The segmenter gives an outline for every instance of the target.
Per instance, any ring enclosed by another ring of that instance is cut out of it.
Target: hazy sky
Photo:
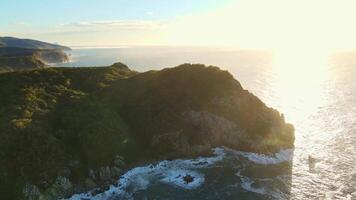
[[[0,0],[0,35],[39,39],[51,42],[56,42],[66,45],[218,45],[238,46],[244,48],[270,48],[279,49],[308,47],[315,50],[356,47],[356,29],[355,25],[356,13],[356,1],[352,0],[63,0],[59,1],[41,0]]]

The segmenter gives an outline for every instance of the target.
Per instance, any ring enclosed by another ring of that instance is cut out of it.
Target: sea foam
[[[194,169],[204,168],[208,167],[224,158],[225,154],[224,148],[214,148],[213,151],[215,156],[211,157],[201,157],[194,159],[179,159],[170,161],[166,160],[160,162],[155,165],[151,164],[146,166],[137,167],[130,170],[120,177],[116,185],[111,185],[108,190],[100,194],[92,195],[91,192],[73,195],[69,200],[80,200],[84,199],[93,200],[106,200],[114,197],[130,199],[135,192],[148,188],[152,181],[157,181],[171,185],[183,189],[194,189],[202,185],[205,180],[204,174],[195,171]],[[182,178],[188,175],[194,178],[188,183]],[[127,191],[129,187],[131,191]]]
[[[278,152],[273,155],[275,156],[270,156],[262,154],[248,152],[236,151],[228,149],[230,150],[228,151],[232,151],[234,155],[242,156],[255,163],[260,164],[266,165],[273,164],[278,164],[284,162],[288,162],[292,161],[293,157],[293,153],[294,153],[293,149],[285,149]]]

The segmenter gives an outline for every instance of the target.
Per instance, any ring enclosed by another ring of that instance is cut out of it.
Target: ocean
[[[236,151],[222,147],[214,149],[216,156],[186,160],[163,161],[146,166],[140,166],[129,171],[118,180],[118,184],[111,186],[109,190],[95,196],[84,194],[74,195],[71,199],[153,199],[239,199],[243,200],[256,199],[289,199],[294,200],[317,199],[356,199],[356,80],[356,51],[329,53],[324,55],[294,51],[290,52],[271,52],[259,50],[241,50],[234,48],[206,47],[157,47],[86,48],[75,49],[71,52],[72,62],[58,65],[70,67],[97,66],[107,66],[117,62],[122,62],[128,65],[131,69],[141,72],[176,66],[183,63],[200,63],[217,66],[232,73],[244,88],[252,92],[269,106],[277,109],[285,115],[287,121],[294,125],[296,138],[294,149],[285,149],[273,156],[267,156],[246,152]],[[185,184],[180,178],[189,174],[195,177],[193,183]]]

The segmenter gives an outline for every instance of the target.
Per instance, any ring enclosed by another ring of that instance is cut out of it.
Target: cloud
[[[71,23],[62,25],[62,26],[78,28],[88,28],[103,29],[108,28],[112,29],[112,28],[124,30],[142,30],[155,29],[161,26],[161,23],[156,21],[148,21],[128,20],[110,20],[108,21],[93,21],[89,22],[85,21]]]
[[[154,15],[154,12],[149,11],[144,14],[151,16]]]

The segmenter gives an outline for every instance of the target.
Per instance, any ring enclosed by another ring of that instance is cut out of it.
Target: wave
[[[266,195],[267,193],[265,188],[261,187],[254,187],[252,186],[255,182],[249,178],[245,177],[241,177],[241,187],[246,190],[252,192],[263,195]]]
[[[241,175],[241,170],[245,170],[243,169],[242,169],[235,173],[235,175],[239,177],[241,182],[240,181],[241,188],[242,188],[246,191],[254,193],[265,196],[265,197],[268,196],[272,198],[272,199],[281,200],[288,199],[283,192],[280,192],[277,188],[273,188],[268,187],[270,186],[269,182],[272,183],[274,179],[264,178],[257,178],[253,179],[246,176]],[[264,186],[258,186],[258,182],[259,184]]]
[[[120,177],[116,184],[110,186],[108,190],[102,193],[94,195],[91,192],[73,195],[69,200],[79,200],[83,199],[94,200],[104,200],[116,197],[120,198],[131,199],[133,194],[138,191],[146,189],[152,181],[158,181],[185,189],[194,189],[202,185],[205,181],[204,175],[194,170],[194,169],[205,168],[223,159],[225,155],[225,150],[222,148],[214,148],[213,151],[215,156],[211,157],[201,157],[194,159],[186,159],[188,160],[180,159],[169,161],[165,160],[160,162],[155,165],[152,164],[145,166],[133,168]],[[192,179],[187,181],[183,178],[188,176]],[[126,188],[131,188],[129,193]]]
[[[111,185],[109,189],[102,193],[94,195],[91,192],[73,195],[69,200],[79,200],[83,199],[94,200],[104,200],[117,197],[119,199],[132,199],[134,194],[139,191],[147,189],[152,182],[161,182],[176,187],[189,190],[198,188],[205,183],[205,175],[196,170],[203,168],[209,168],[226,157],[231,155],[238,160],[241,155],[254,163],[267,165],[272,164],[276,164],[290,161],[293,156],[293,150],[289,149],[280,151],[273,156],[269,156],[255,153],[237,151],[223,147],[213,148],[214,156],[210,157],[200,157],[193,159],[164,160],[154,164],[133,168],[120,177],[116,184]],[[248,177],[242,176],[239,172],[235,174],[241,178],[241,187],[245,190],[263,195],[270,193],[264,187],[256,187],[254,181]],[[185,178],[189,176],[189,181]]]
[[[260,164],[267,165],[274,164],[278,164],[284,162],[289,162],[293,160],[294,149],[287,149],[281,150],[278,152],[273,155],[275,156],[270,156],[262,154],[248,152],[238,151],[233,150],[229,149],[229,151],[236,155],[241,156],[242,156],[255,163]]]

